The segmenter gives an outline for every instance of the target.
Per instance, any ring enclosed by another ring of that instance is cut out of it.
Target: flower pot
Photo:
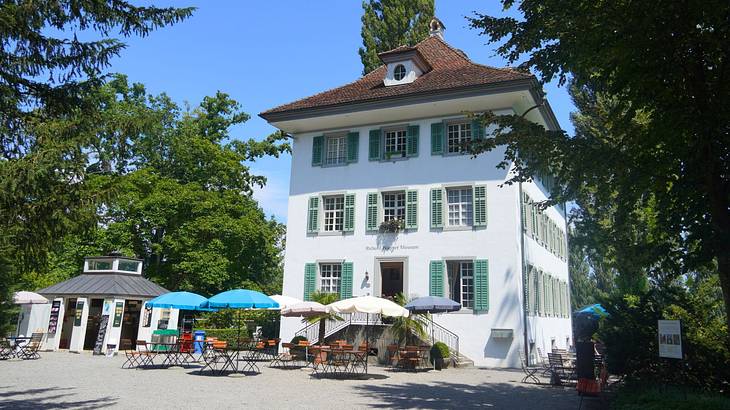
[[[435,357],[437,358],[434,358],[434,362],[436,370],[441,370],[446,367],[445,363],[443,358],[439,357]]]

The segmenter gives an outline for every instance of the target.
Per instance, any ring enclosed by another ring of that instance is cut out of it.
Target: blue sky
[[[128,74],[130,81],[144,83],[150,93],[165,92],[178,102],[196,105],[203,97],[219,90],[228,93],[242,105],[243,110],[251,115],[251,120],[231,132],[237,138],[262,138],[275,130],[256,114],[264,110],[351,82],[361,76],[362,66],[357,51],[361,44],[360,34],[361,0],[249,1],[218,0],[205,2],[197,1],[155,2],[157,6],[188,5],[199,7],[191,18],[174,26],[157,30],[147,37],[126,39],[128,47],[112,64],[110,71]],[[494,55],[495,46],[486,44],[487,39],[468,27],[465,17],[475,11],[485,14],[498,14],[502,12],[497,1],[457,0],[436,0],[436,14],[446,25],[445,40],[463,51],[475,62],[495,66],[506,66],[506,61]],[[268,177],[268,185],[254,194],[267,214],[285,223],[290,169],[290,156],[265,158],[251,164],[252,172]],[[552,83],[544,87],[550,102],[562,127],[572,133],[569,115],[573,108],[566,90]]]

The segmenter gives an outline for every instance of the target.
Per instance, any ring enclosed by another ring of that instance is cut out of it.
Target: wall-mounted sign
[[[52,303],[49,321],[48,330],[48,334],[55,334],[57,330],[58,321],[60,312],[61,300],[54,300]]]
[[[83,309],[84,307],[84,302],[83,300],[79,300],[76,304],[74,326],[81,326]]]
[[[110,315],[111,313],[111,302],[109,301],[104,301],[102,315]]]
[[[121,319],[122,321],[124,303],[122,302],[116,302],[115,310],[114,312],[114,316],[113,327],[119,327],[121,324]]]
[[[388,252],[411,250],[419,249],[419,245],[406,245],[402,244],[398,245],[396,244],[391,245],[366,246],[365,251],[380,251],[385,253]]]
[[[659,357],[682,359],[681,324],[679,320],[658,320]]]

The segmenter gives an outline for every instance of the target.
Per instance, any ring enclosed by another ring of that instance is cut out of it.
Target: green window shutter
[[[414,190],[406,190],[406,204],[405,229],[417,229],[418,225],[418,191]]]
[[[359,132],[350,132],[347,136],[347,162],[352,163],[357,162],[358,158],[359,144]]]
[[[324,138],[323,136],[313,136],[312,155],[312,166],[322,166],[323,162],[323,158]]]
[[[355,194],[346,194],[344,197],[344,228],[343,228],[345,232],[353,232],[355,223]]]
[[[545,316],[545,279],[543,274],[541,270],[537,270],[537,314],[541,316]]]
[[[307,231],[309,233],[317,233],[319,229],[319,221],[318,217],[319,205],[319,197],[315,196],[309,198],[308,214]]]
[[[486,190],[486,186],[475,186],[473,194],[473,226],[483,227],[487,225],[487,209]]]
[[[529,274],[531,268],[528,264],[527,268],[523,266],[523,308],[525,313],[529,314],[530,304],[530,298],[529,285],[530,281]]]
[[[343,262],[342,267],[340,282],[340,300],[347,299],[352,297],[353,285],[353,262]]]
[[[381,158],[381,129],[374,129],[369,131],[369,153],[368,157],[370,161],[379,161]]]
[[[474,263],[474,310],[477,312],[485,312],[489,310],[489,283],[488,260],[475,260]]]
[[[531,209],[532,223],[532,230],[531,234],[533,238],[537,240],[538,236],[539,221],[538,214],[538,210],[536,205],[532,200],[530,204]]]
[[[303,300],[309,301],[311,295],[316,289],[316,263],[305,263],[304,283],[304,287]]]
[[[414,157],[418,156],[419,146],[419,125],[412,125],[407,127],[407,157]]]
[[[564,318],[568,318],[570,314],[569,310],[568,299],[567,286],[567,282],[563,281],[562,284],[562,291],[563,299],[562,297],[563,305],[563,316]]]
[[[431,155],[440,155],[444,153],[443,141],[444,139],[444,124],[440,122],[431,124]]]
[[[439,188],[432,188],[431,191],[431,228],[443,228],[443,189]]]
[[[366,230],[370,231],[374,231],[378,229],[378,193],[367,193],[366,226]]]
[[[430,296],[444,297],[444,261],[431,261],[429,268],[429,292]]]
[[[523,232],[527,232],[528,231],[527,226],[527,199],[526,201],[527,196],[523,191],[521,201],[521,220]]]
[[[484,127],[479,119],[474,119],[471,123],[471,127],[472,139],[475,140],[481,140],[484,136]]]

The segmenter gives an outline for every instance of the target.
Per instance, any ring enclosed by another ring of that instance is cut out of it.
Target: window
[[[384,221],[397,220],[405,220],[406,206],[406,196],[404,190],[399,192],[383,193],[383,201]]]
[[[338,136],[331,136],[327,138],[326,154],[325,159],[325,163],[328,165],[335,165],[342,164],[346,163],[347,159],[347,143],[345,135],[340,135]]]
[[[455,188],[453,189],[447,189],[448,213],[448,226],[473,226],[473,213],[472,192],[472,188]]]
[[[339,293],[340,289],[340,284],[342,269],[342,264],[320,264],[320,291],[326,293]]]
[[[336,232],[337,231],[343,231],[344,213],[344,196],[331,196],[324,198],[324,231]]]
[[[462,144],[471,140],[472,136],[471,123],[457,123],[453,124],[449,124],[447,130],[447,153],[458,153],[462,151]]]
[[[453,261],[448,263],[449,297],[454,300],[461,303],[463,308],[474,309],[474,301],[475,297],[474,288],[474,265],[473,261]]]
[[[118,270],[122,271],[133,272],[137,272],[137,267],[138,269],[139,262],[135,261],[121,260],[119,260],[118,266]]]
[[[394,78],[396,81],[400,81],[406,77],[406,69],[404,65],[402,64],[398,64],[394,69]]]
[[[88,263],[88,268],[90,271],[101,270],[111,270],[112,268],[112,261],[110,260],[89,260]]]
[[[391,157],[406,157],[406,147],[407,135],[406,130],[400,130],[386,131],[385,136],[385,152],[386,158]]]

